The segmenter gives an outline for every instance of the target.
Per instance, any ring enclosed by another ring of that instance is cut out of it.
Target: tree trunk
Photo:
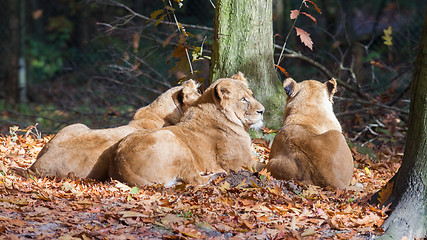
[[[379,239],[401,239],[404,235],[410,239],[427,237],[427,150],[427,17],[425,17],[423,29],[417,58],[413,75],[409,125],[404,155],[400,169],[388,184],[392,186],[392,191],[385,204],[392,203],[392,213],[384,223],[382,227],[386,232]],[[377,194],[383,196],[387,194],[386,188]]]
[[[6,24],[5,27],[6,31],[5,35],[5,39],[2,40],[2,55],[4,60],[0,63],[2,72],[3,73],[2,78],[3,87],[2,87],[6,102],[11,105],[14,105],[19,102],[19,85],[18,70],[19,48],[19,1],[11,0],[4,4],[3,3],[4,9],[0,10],[2,13],[3,11],[2,19],[4,19]]]
[[[26,0],[19,0],[19,49],[18,72],[18,91],[19,103],[26,103],[27,101],[27,75],[26,71],[25,48],[25,39],[26,13],[25,8]]]
[[[256,0],[237,1],[231,0],[217,0],[216,3],[214,26],[215,31],[214,36],[213,49],[211,61],[210,76],[211,81],[217,80],[218,78],[229,77],[239,71],[245,74],[256,99],[260,101],[266,108],[265,121],[267,127],[280,128],[283,119],[282,115],[285,103],[285,97],[276,73],[274,66],[274,61],[272,11],[272,0],[266,0],[262,1]]]

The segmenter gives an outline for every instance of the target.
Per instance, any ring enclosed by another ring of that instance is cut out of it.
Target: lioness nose
[[[263,115],[264,111],[264,109],[262,110],[258,110],[257,113],[261,115]]]

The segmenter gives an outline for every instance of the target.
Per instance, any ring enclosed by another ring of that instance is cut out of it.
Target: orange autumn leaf
[[[289,77],[290,76],[288,72],[282,67],[278,65],[275,64],[275,65],[281,72],[285,74],[286,77]]]
[[[302,12],[300,13],[308,17],[314,22],[317,24],[317,22],[315,18],[311,15],[305,12]]]
[[[321,9],[317,6],[318,5],[313,2],[309,0],[304,0],[304,3],[308,2],[312,4],[319,13],[319,14],[323,14],[322,13]],[[307,4],[306,6],[308,7]]]
[[[387,200],[389,198],[393,191],[394,185],[394,181],[390,181],[380,190],[378,199],[379,203],[383,205]]]
[[[183,238],[204,239],[213,234],[219,238],[225,238],[232,231],[236,239],[263,238],[268,234],[273,239],[285,238],[290,240],[294,236],[315,239],[324,239],[324,232],[341,232],[331,237],[339,239],[349,239],[353,236],[364,234],[379,234],[379,227],[387,217],[388,207],[368,204],[364,199],[381,187],[394,175],[400,165],[396,158],[403,155],[403,149],[394,147],[380,148],[383,157],[374,162],[358,152],[356,147],[352,148],[356,163],[354,181],[362,183],[366,189],[361,192],[306,186],[296,181],[282,181],[265,176],[269,174],[266,170],[257,173],[247,171],[223,173],[211,183],[203,186],[193,185],[171,188],[158,185],[140,187],[139,191],[115,180],[102,182],[76,178],[28,177],[17,173],[17,167],[23,170],[27,169],[36,159],[37,154],[52,136],[39,139],[32,134],[27,134],[34,126],[30,126],[24,131],[20,130],[14,141],[11,135],[0,136],[0,188],[1,194],[0,203],[8,208],[0,208],[0,219],[6,227],[0,227],[0,232],[16,236],[24,232],[39,233],[44,230],[44,226],[32,222],[49,222],[60,221],[64,223],[64,227],[53,229],[45,238],[53,238],[73,229],[82,226],[85,232],[95,232],[99,238],[106,238],[110,235],[123,235],[126,239],[165,238],[170,239]],[[252,139],[253,149],[257,154],[264,156],[269,154],[268,142],[263,138]],[[168,227],[168,232],[158,230],[157,226]],[[276,131],[264,128],[264,134]],[[367,174],[365,167],[369,167],[372,177]],[[132,231],[137,225],[142,231]],[[85,233],[81,238],[89,238]],[[94,222],[95,217],[101,224]],[[131,193],[132,198],[127,199]]]

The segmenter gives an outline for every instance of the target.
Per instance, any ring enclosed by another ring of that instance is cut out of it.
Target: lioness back
[[[250,126],[262,122],[264,107],[254,99],[245,79],[240,72],[230,78],[219,79],[206,90],[193,106],[189,108],[177,125],[155,130],[134,132],[120,141],[110,161],[110,177],[124,182],[128,184],[141,186],[155,183],[164,184],[179,181],[195,184],[202,184],[208,181],[211,174],[231,170],[237,170],[244,166],[252,166],[256,163],[251,152],[250,137],[247,131]]]
[[[353,172],[353,159],[345,139],[341,132],[341,127],[333,112],[332,105],[332,97],[335,92],[336,87],[336,83],[333,79],[323,84],[317,81],[309,80],[297,83],[292,79],[287,79],[284,83],[284,89],[288,96],[283,125],[276,135],[271,148],[270,159],[266,167],[275,178],[288,180],[293,179],[301,181],[307,184],[315,184],[323,187],[328,186],[340,188],[344,188],[348,187],[351,181]]]
[[[193,160],[191,151],[185,144],[178,140],[174,133],[167,128],[152,132],[136,132],[129,135],[119,144],[115,153],[113,156],[115,160],[111,162],[109,171],[111,178],[133,185],[146,185],[154,182],[159,183],[168,183],[173,182],[179,175],[186,182],[195,180],[191,175],[194,171],[190,171]],[[139,174],[143,172],[146,174]]]

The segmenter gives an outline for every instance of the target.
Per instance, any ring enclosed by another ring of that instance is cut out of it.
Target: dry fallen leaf
[[[141,217],[148,218],[149,216],[138,212],[132,211],[123,211],[119,212],[120,216],[121,214],[123,218],[136,217]]]
[[[185,220],[184,218],[180,217],[179,217],[175,214],[166,214],[168,215],[164,216],[162,220],[161,220],[163,224],[167,226],[171,223],[182,224]]]
[[[310,227],[306,229],[302,232],[304,233],[301,233],[301,237],[304,237],[311,236],[315,235],[316,232],[315,231],[313,228]]]
[[[24,169],[31,165],[48,138],[37,140],[30,135],[26,137],[17,135],[14,142],[10,136],[0,137],[0,169],[5,175],[0,174],[0,234],[11,236],[37,236],[41,234],[46,238],[51,239],[67,238],[72,239],[108,238],[108,236],[120,236],[126,239],[143,239],[210,238],[213,234],[223,239],[231,233],[236,239],[263,238],[278,239],[282,237],[289,239],[307,238],[320,239],[327,234],[343,239],[350,239],[354,236],[369,233],[374,235],[379,233],[378,228],[387,216],[387,208],[370,205],[360,200],[384,186],[400,166],[401,150],[389,148],[382,150],[380,159],[375,161],[353,149],[355,161],[354,182],[360,182],[365,186],[365,190],[359,193],[344,190],[306,186],[294,181],[278,181],[269,176],[268,172],[253,173],[248,171],[244,178],[239,178],[237,187],[232,188],[225,179],[235,176],[239,173],[229,173],[210,184],[202,186],[186,185],[180,188],[167,189],[162,186],[146,186],[142,188],[133,188],[117,181],[98,182],[84,179],[28,178],[19,175],[11,169],[17,165]],[[265,140],[253,140],[254,150],[260,156],[268,156],[269,149]],[[257,187],[247,188],[243,187],[243,179],[256,183]],[[256,179],[250,179],[246,177],[251,175]],[[369,167],[370,177],[365,167]],[[159,232],[159,226],[165,230]]]

